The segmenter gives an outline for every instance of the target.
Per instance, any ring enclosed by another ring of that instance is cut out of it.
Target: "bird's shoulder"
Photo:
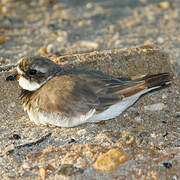
[[[82,75],[77,75],[75,76],[71,74],[72,75],[66,75],[56,76],[47,82],[44,86],[40,88],[38,93],[40,97],[39,100],[39,106],[44,110],[48,112],[63,112],[67,114],[73,114],[76,112],[86,113],[91,109],[93,109],[98,102],[97,97],[94,91],[84,79]]]

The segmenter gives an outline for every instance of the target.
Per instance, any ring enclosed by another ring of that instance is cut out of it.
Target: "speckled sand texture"
[[[180,0],[171,1],[153,0],[103,0],[99,1],[93,0],[81,0],[75,1],[59,0],[40,0],[32,1],[0,0],[0,7],[0,135],[0,179],[11,179],[39,179],[92,180],[116,180],[137,180],[142,179],[165,180],[180,180],[180,61]],[[20,90],[17,83],[4,81],[9,72],[1,72],[14,64],[22,57],[27,55],[39,55],[47,57],[64,66],[70,66],[94,68],[115,76],[137,76],[142,74],[166,72],[170,72],[173,79],[171,86],[144,95],[134,106],[130,108],[119,117],[115,119],[97,124],[86,124],[73,128],[64,128],[41,126],[37,126],[29,120],[20,103],[18,97]]]

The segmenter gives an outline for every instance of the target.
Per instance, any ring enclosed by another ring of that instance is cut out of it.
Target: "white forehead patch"
[[[37,90],[38,89],[43,85],[36,82],[31,82],[23,77],[24,76],[21,76],[18,81],[20,86],[24,89],[26,90],[33,91]]]

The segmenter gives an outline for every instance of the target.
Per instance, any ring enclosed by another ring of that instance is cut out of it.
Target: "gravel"
[[[99,1],[65,1],[49,0],[27,1],[1,0],[0,5],[0,111],[0,178],[5,179],[103,179],[174,179],[180,179],[180,146],[179,142],[180,134],[180,102],[180,49],[179,26],[180,4],[178,0],[174,1],[148,0],[131,0],[123,1],[115,0],[109,1],[105,0]],[[73,128],[61,128],[48,126],[37,126],[29,120],[20,103],[18,97],[20,89],[16,82],[5,80],[9,73],[21,56],[40,55],[47,57],[63,66],[70,66],[94,68],[116,76],[134,76],[151,73],[170,72],[173,80],[170,86],[145,95],[132,107],[115,119],[95,124],[87,124]],[[112,164],[103,161],[104,157]]]

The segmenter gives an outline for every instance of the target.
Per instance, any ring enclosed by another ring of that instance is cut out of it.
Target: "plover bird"
[[[137,79],[127,78],[119,78],[108,75],[96,70],[72,68],[63,67],[44,57],[23,57],[18,63],[16,80],[18,80],[19,84],[22,88],[21,98],[24,108],[27,112],[31,121],[35,122],[38,125],[42,124],[47,125],[49,124],[62,127],[72,127],[86,123],[93,123],[111,119],[117,117],[125,110],[136,102],[142,95],[151,91],[152,90],[157,89],[169,83],[170,81],[170,77],[169,73],[164,73],[152,75],[147,75]]]

